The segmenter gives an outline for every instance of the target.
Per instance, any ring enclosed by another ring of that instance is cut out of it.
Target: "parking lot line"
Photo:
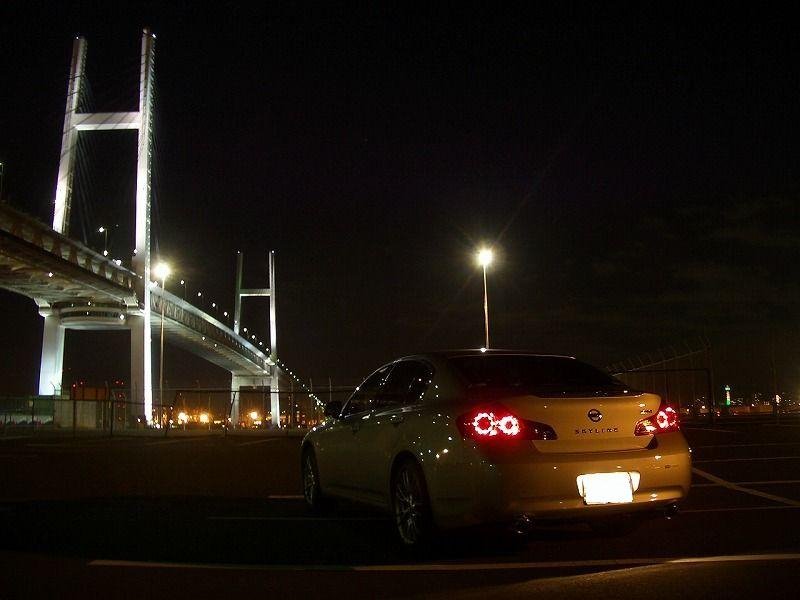
[[[276,441],[283,438],[271,437],[273,438],[268,438],[256,440],[249,441],[237,444],[237,446],[246,446],[264,443],[269,442]]]
[[[751,443],[743,444],[745,443],[733,444],[724,444],[706,445],[692,446],[693,449],[720,448],[735,448],[778,446],[793,446],[800,445],[800,442],[773,442],[771,443]]]
[[[332,522],[345,521],[388,521],[390,517],[371,517],[367,516],[361,517],[320,517],[304,516],[300,517],[280,516],[271,517],[269,516],[208,516],[206,520],[221,521],[318,521],[328,521]]]
[[[712,428],[692,427],[685,427],[684,425],[683,429],[695,431],[707,431],[724,433],[733,434],[739,434],[743,432],[732,430],[728,430]]]
[[[690,563],[762,562],[781,561],[800,561],[800,554],[787,553],[785,554],[768,554],[684,557],[603,559],[568,561],[465,563],[424,563],[361,565],[267,565],[159,562],[96,559],[88,562],[89,567],[115,567],[165,569],[208,570],[298,571],[349,571],[372,572],[442,572],[553,569],[568,568],[641,566],[661,564]]]
[[[800,460],[800,456],[797,455],[793,456],[763,457],[733,458],[707,459],[693,460],[693,464],[717,463],[738,462],[776,461],[781,460]]]
[[[729,512],[741,512],[760,511],[783,510],[796,510],[800,508],[800,506],[778,505],[773,505],[769,506],[745,507],[730,507],[720,508],[698,509],[681,509],[679,514],[698,513]]]
[[[800,507],[800,501],[796,501],[791,499],[755,490],[732,483],[701,470],[693,467],[692,471],[699,476],[732,490],[759,497],[791,506]]]
[[[755,481],[733,482],[736,485],[740,485],[744,486],[751,485],[770,485],[793,484],[800,484],[800,480],[768,480],[766,481]],[[692,484],[692,487],[719,487],[723,484],[715,483],[703,483],[699,484]]]
[[[144,445],[148,446],[159,445],[171,444],[190,441],[195,441],[201,438],[195,437],[185,437],[183,438],[176,438],[166,439],[150,442],[148,442]]]

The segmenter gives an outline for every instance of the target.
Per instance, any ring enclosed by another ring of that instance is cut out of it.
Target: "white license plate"
[[[592,505],[616,503],[629,503],[633,502],[634,483],[630,472],[614,472],[610,473],[602,473],[584,474],[577,477],[578,490],[586,505]]]

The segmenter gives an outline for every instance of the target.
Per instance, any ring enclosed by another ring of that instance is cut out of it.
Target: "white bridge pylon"
[[[132,263],[137,278],[136,295],[119,306],[125,313],[113,328],[128,328],[131,332],[131,398],[149,423],[153,418],[153,392],[151,314],[151,190],[154,92],[153,88],[155,35],[145,28],[142,35],[138,111],[107,113],[78,113],[80,95],[85,77],[84,72],[87,48],[86,40],[80,36],[74,40],[64,122],[61,153],[54,204],[53,230],[68,237],[78,137],[82,131],[138,130],[138,147],[135,216],[135,247]],[[64,323],[59,304],[40,298],[35,298],[40,314],[45,319],[39,382],[39,395],[61,394],[62,390],[65,331],[70,326]],[[270,253],[270,288],[259,295],[270,295],[271,359],[275,359],[274,255]],[[278,423],[278,367],[271,366],[268,373],[272,390],[273,421]],[[265,386],[262,378],[245,377],[233,371],[232,389],[237,390],[242,386]],[[237,320],[241,298],[254,290],[241,290],[240,275],[237,287]],[[97,328],[111,328],[100,324]],[[238,411],[238,397],[234,407]]]
[[[152,131],[154,52],[155,35],[145,28],[142,37],[138,111],[117,113],[79,113],[78,108],[84,81],[87,44],[85,38],[77,37],[74,41],[65,113],[61,153],[54,205],[53,230],[68,236],[78,138],[80,132],[108,130],[138,130],[138,144],[135,229],[135,249],[132,263],[139,280],[137,292],[141,291],[142,311],[128,311],[127,325],[131,330],[131,393],[135,402],[142,406],[143,414],[149,422],[152,418],[151,313],[149,289],[151,253],[150,236],[152,153]],[[41,315],[45,318],[39,388],[39,394],[51,394],[62,388],[62,379],[65,329],[56,310],[46,302],[37,300]]]

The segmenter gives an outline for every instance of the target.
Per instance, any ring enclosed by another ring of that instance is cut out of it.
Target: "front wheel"
[[[422,470],[416,462],[408,460],[399,466],[393,478],[391,491],[392,508],[396,530],[402,543],[408,547],[418,547],[429,540],[433,529],[433,523],[430,503]]]
[[[318,469],[314,451],[308,447],[303,453],[302,458],[302,472],[303,492],[306,503],[312,510],[318,511],[322,509],[324,504],[320,486]]]

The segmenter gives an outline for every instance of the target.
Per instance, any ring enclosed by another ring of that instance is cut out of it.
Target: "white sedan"
[[[673,512],[689,491],[691,475],[690,449],[680,430],[677,412],[657,395],[634,390],[605,373],[570,357],[503,351],[461,351],[403,357],[379,368],[364,381],[344,404],[335,400],[326,406],[327,421],[311,430],[303,440],[301,464],[305,501],[316,510],[329,498],[344,497],[384,508],[392,513],[399,537],[407,545],[421,544],[438,528],[505,522],[523,524],[552,519],[576,519],[608,524],[621,515]]]

